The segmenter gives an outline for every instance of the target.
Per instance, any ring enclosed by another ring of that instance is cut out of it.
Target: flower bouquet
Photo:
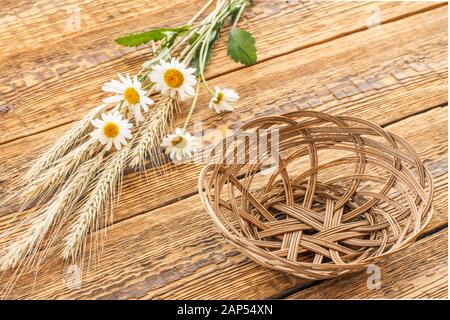
[[[198,146],[196,139],[189,133],[188,127],[202,87],[211,95],[209,108],[218,113],[231,111],[239,96],[234,90],[220,87],[211,88],[205,77],[205,69],[212,55],[212,48],[218,39],[225,24],[232,24],[228,36],[227,53],[235,61],[247,65],[256,64],[256,52],[255,41],[249,32],[238,28],[237,24],[246,8],[253,3],[248,0],[209,0],[205,5],[185,26],[153,29],[139,33],[130,34],[115,40],[118,45],[130,47],[148,45],[153,54],[152,59],[144,63],[141,70],[135,74],[119,74],[118,78],[105,83],[101,89],[106,93],[102,104],[94,108],[67,132],[34,163],[28,172],[8,185],[9,195],[5,201],[21,201],[20,222],[12,226],[3,235],[12,239],[0,254],[0,271],[25,267],[37,268],[49,255],[62,257],[68,264],[84,263],[84,253],[91,247],[102,243],[104,232],[93,232],[111,223],[115,206],[119,198],[124,169],[128,167],[143,170],[147,164],[158,165],[165,161],[164,153],[174,161],[191,157]],[[183,128],[168,132],[175,115],[184,113],[187,109]],[[186,100],[191,107],[184,109]]]

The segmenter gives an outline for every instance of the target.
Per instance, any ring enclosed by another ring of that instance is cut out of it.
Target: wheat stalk
[[[130,166],[134,168],[139,167],[142,169],[145,167],[145,160],[147,156],[150,156],[155,165],[159,163],[159,157],[158,151],[160,146],[161,140],[165,135],[168,126],[172,121],[175,112],[179,110],[179,102],[177,97],[164,96],[156,105],[145,123],[142,127],[143,129],[137,142],[131,151],[130,160]]]
[[[28,256],[28,261],[32,261],[37,255],[39,249],[39,245],[43,240],[45,236],[48,232],[51,226],[58,218],[62,219],[70,214],[79,199],[91,180],[92,176],[96,173],[98,168],[102,161],[103,155],[101,154],[95,158],[90,160],[83,164],[73,178],[68,181],[62,190],[45,208],[41,209],[31,221],[31,226],[22,234],[18,240],[14,242],[7,248],[0,261],[0,270],[5,270],[9,268],[14,268],[21,259]],[[51,240],[57,239],[58,234],[51,234]]]
[[[113,154],[105,165],[103,170],[99,175],[94,188],[84,204],[77,213],[77,217],[70,228],[68,234],[64,240],[64,246],[62,256],[65,260],[74,259],[80,255],[83,249],[83,245],[85,237],[92,230],[94,225],[101,215],[108,208],[114,207],[113,203],[116,190],[120,190],[120,186],[122,178],[124,166],[131,147],[127,147]]]
[[[97,117],[100,113],[106,109],[106,105],[100,105],[89,112],[83,119],[79,121],[51,147],[41,156],[23,177],[23,181],[26,183],[31,183],[42,173],[51,166],[59,159],[65,155],[69,151],[78,145],[81,140],[91,128],[91,120]]]
[[[82,257],[88,234],[97,237],[100,232],[91,232],[98,229],[100,219],[105,213],[104,226],[108,225],[120,193],[124,168],[128,165],[145,169],[146,158],[157,167],[162,161],[161,142],[177,111],[179,112],[179,96],[183,93],[172,88],[168,91],[160,88],[163,92],[158,101],[141,126],[135,130],[132,138],[128,136],[129,131],[119,136],[114,141],[116,149],[131,139],[123,149],[112,152],[103,151],[98,155],[99,149],[87,135],[93,128],[91,121],[106,112],[107,106],[103,105],[95,108],[79,121],[46,152],[40,157],[23,177],[15,177],[11,184],[13,193],[7,200],[18,198],[22,206],[20,213],[30,204],[36,205],[36,209],[32,209],[27,219],[23,219],[19,229],[28,228],[20,232],[13,231],[17,236],[18,240],[11,244],[0,258],[0,271],[12,267],[40,265],[37,256],[46,256],[50,250],[55,251],[66,260]],[[235,26],[245,7],[249,4],[247,0],[218,1],[214,10],[201,23],[192,25],[215,0],[209,0],[207,4],[195,15],[188,24],[190,31],[172,41],[166,38],[159,42],[158,49],[154,46],[155,58],[140,71],[133,82],[139,81],[145,86],[141,89],[148,95],[161,84],[152,80],[152,65],[171,55],[185,65],[190,65],[196,58],[197,78],[197,89],[183,129],[187,127],[199,95],[199,86],[202,81],[212,98],[216,94],[207,84],[204,73],[210,51],[225,20],[233,16]],[[139,109],[131,108],[125,103],[128,98],[121,98],[120,103],[114,108],[114,112],[118,111],[128,123],[133,117],[140,120],[141,107],[146,111],[146,105],[137,105]],[[105,144],[101,137],[108,136],[105,131],[106,123],[102,131],[100,126],[95,125],[94,138]],[[56,246],[52,246],[56,240],[63,240]],[[108,151],[112,140],[108,140]],[[107,84],[104,90],[110,92]]]
[[[94,140],[90,139],[85,142],[57,161],[57,163],[52,167],[46,170],[38,177],[33,182],[29,187],[21,191],[20,197],[22,201],[24,208],[32,201],[36,199],[45,199],[48,194],[55,190],[59,186],[83,163],[91,158],[97,151],[96,145]]]

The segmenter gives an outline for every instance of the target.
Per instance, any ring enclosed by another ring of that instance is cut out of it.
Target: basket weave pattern
[[[362,269],[383,259],[414,241],[430,221],[432,214],[431,203],[434,191],[432,177],[413,149],[405,140],[384,130],[376,124],[353,117],[341,116],[334,117],[324,113],[309,111],[300,111],[283,115],[258,118],[242,126],[236,134],[225,139],[212,150],[199,178],[200,197],[208,213],[222,235],[233,245],[253,260],[267,267],[308,279],[325,279]],[[243,133],[252,133],[268,142],[268,146],[278,144],[276,155],[268,151],[268,155],[277,160],[278,165],[272,168],[260,157],[255,161],[241,162],[262,149],[261,144],[252,144],[248,138],[241,139]],[[266,129],[277,130],[277,135],[267,133]],[[230,161],[238,153],[241,161]]]

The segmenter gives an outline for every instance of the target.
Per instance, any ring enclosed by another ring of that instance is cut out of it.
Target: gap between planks
[[[311,281],[311,283],[303,284],[296,286],[276,295],[269,298],[270,299],[287,299],[292,296],[294,296],[308,289],[314,288],[315,286],[325,284],[331,280],[327,279],[325,280],[321,280]],[[436,227],[432,229],[427,231],[418,237],[415,242],[410,245],[412,245],[425,243],[426,239],[431,237],[434,235],[438,234],[442,231],[448,228],[448,223]],[[395,255],[402,253],[400,252]]]
[[[356,28],[321,40],[313,42],[307,45],[303,46],[284,52],[280,54],[259,60],[258,59],[258,63],[262,63],[270,60],[300,51],[306,49],[323,44],[346,37],[353,34],[363,32],[370,29],[367,27],[359,27],[361,28]],[[420,9],[410,12],[382,21],[379,25],[386,25],[390,23],[395,22],[419,14],[423,13],[445,6],[447,6],[447,2],[440,3],[436,3],[429,7]],[[220,76],[235,72],[252,66],[240,66],[242,67],[231,69],[221,73]]]
[[[395,254],[389,258],[389,265],[384,261],[380,263],[381,279],[381,287],[377,290],[369,290],[366,286],[366,280],[370,277],[364,271],[334,279],[319,281],[312,285],[290,293],[282,297],[288,299],[349,299],[422,298],[448,298],[448,285],[447,281],[448,275],[447,261],[448,257],[448,230],[446,226],[435,228],[435,232],[413,243],[403,251]],[[415,256],[420,256],[419,261]]]

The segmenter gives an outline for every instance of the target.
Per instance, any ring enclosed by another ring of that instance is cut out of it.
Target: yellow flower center
[[[187,143],[186,139],[185,139],[181,136],[176,136],[178,137],[173,138],[171,142],[172,146],[175,147],[184,147]]]
[[[103,132],[106,137],[110,138],[114,138],[118,136],[120,131],[120,129],[118,125],[114,122],[106,122],[103,128]]]
[[[172,88],[179,88],[184,82],[184,75],[178,70],[174,68],[172,68],[167,70],[164,74],[164,80],[167,85]]]
[[[139,102],[139,95],[137,91],[132,87],[130,87],[125,90],[124,95],[125,98],[129,104],[135,104]]]
[[[224,97],[224,96],[223,92],[219,91],[217,95],[213,101],[216,105],[217,104],[221,103]]]

